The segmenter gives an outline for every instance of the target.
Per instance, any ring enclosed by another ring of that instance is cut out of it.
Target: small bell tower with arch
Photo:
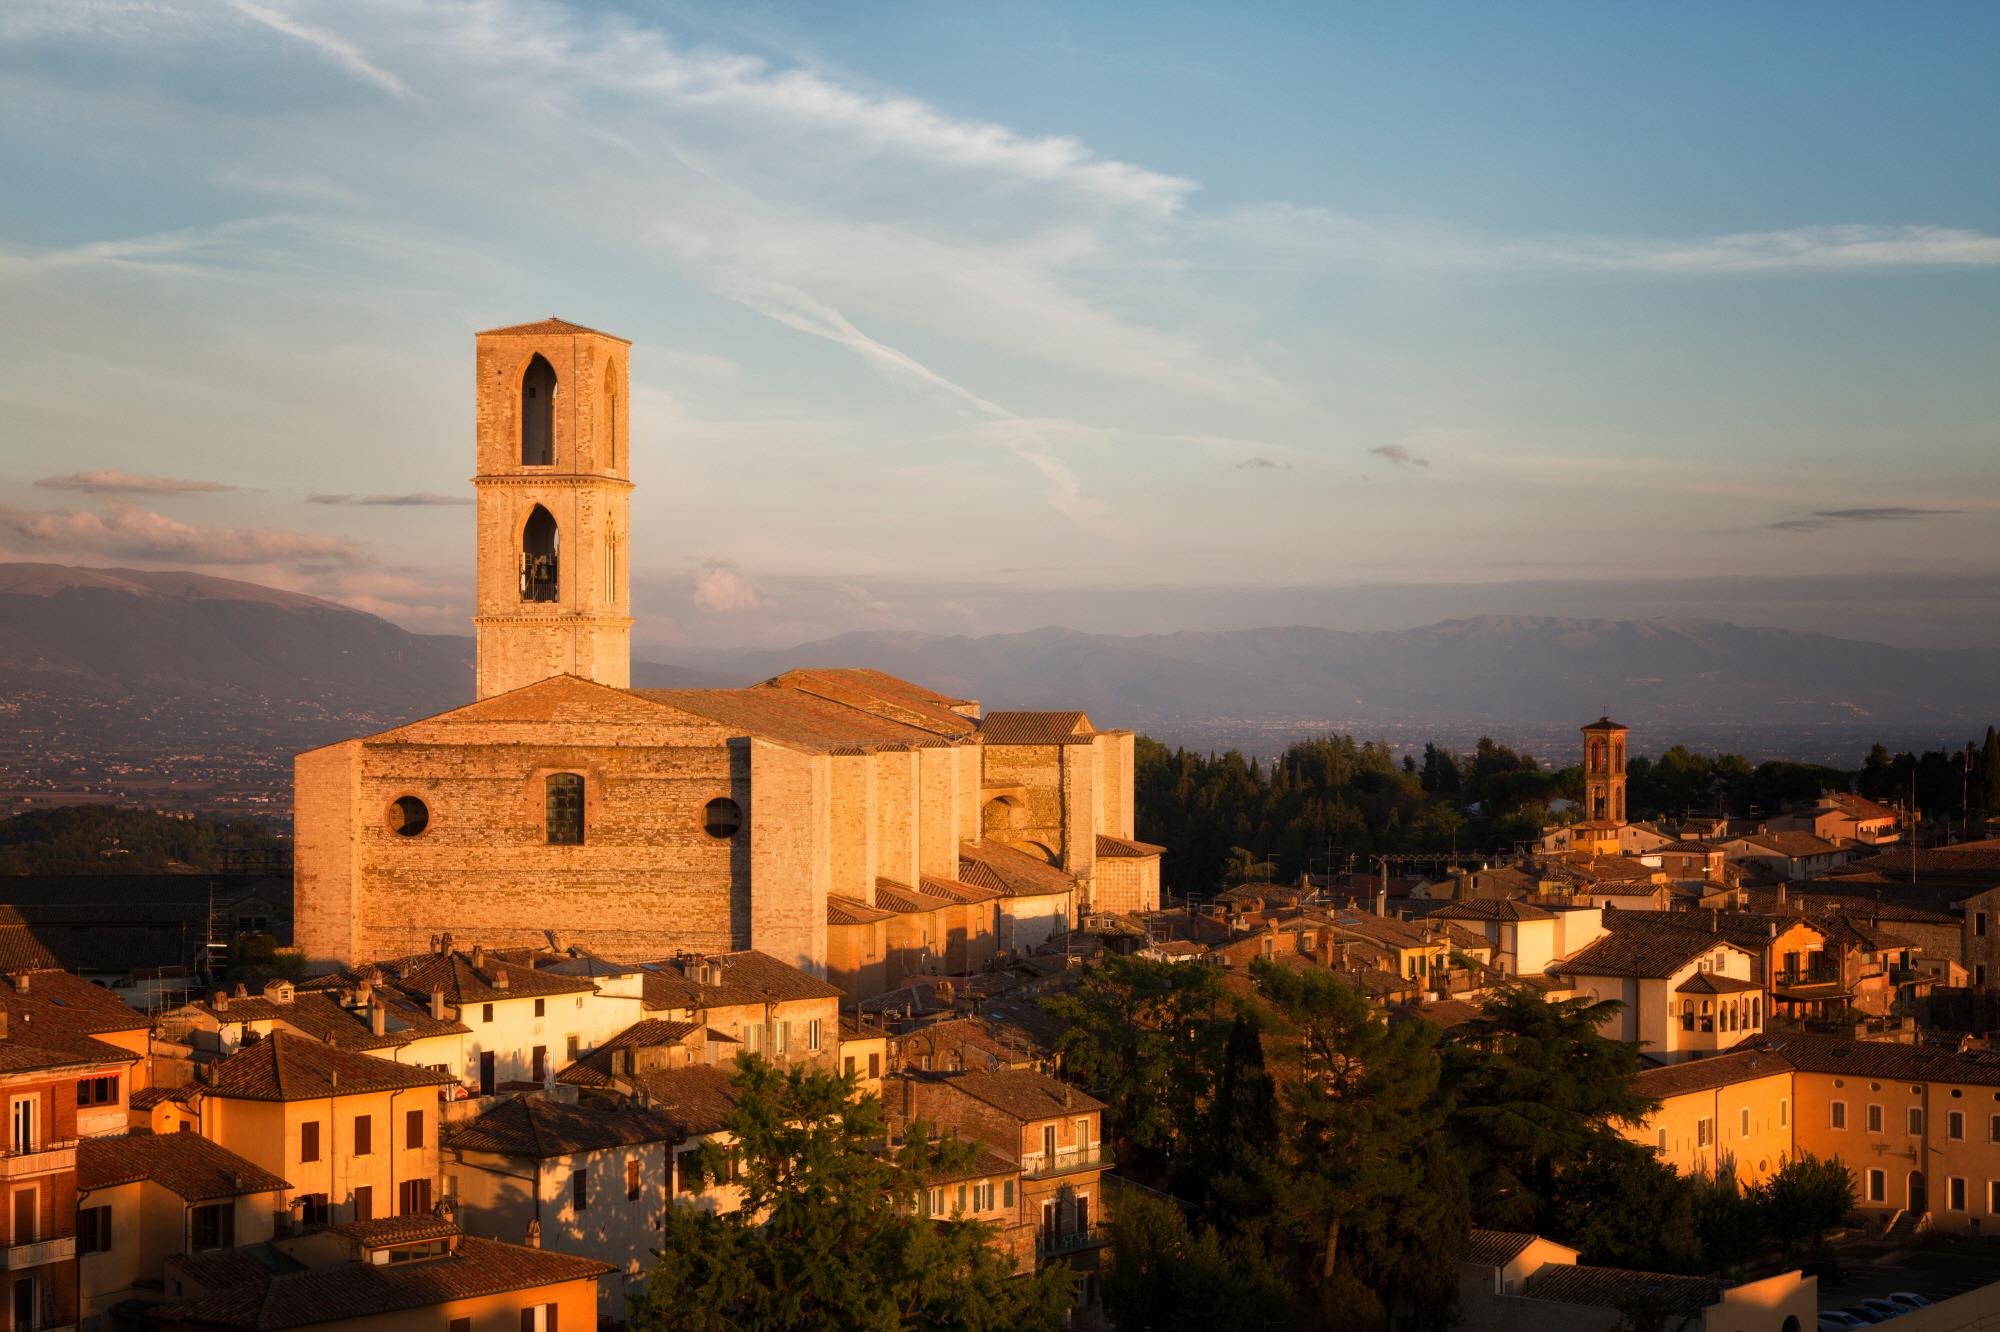
[[[1581,728],[1584,738],[1584,810],[1587,822],[1623,826],[1626,822],[1626,746],[1629,729],[1606,716]]]
[[[617,688],[629,687],[630,668],[628,395],[630,345],[626,340],[554,319],[490,330],[476,334],[477,696],[482,699],[566,672]]]

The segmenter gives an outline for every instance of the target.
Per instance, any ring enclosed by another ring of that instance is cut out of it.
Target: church
[[[577,947],[624,961],[754,948],[869,998],[920,974],[962,974],[1060,937],[1085,914],[1157,908],[1162,848],[1133,840],[1133,733],[1096,728],[1081,711],[996,712],[868,669],[801,669],[740,689],[631,689],[629,342],[555,319],[476,334],[476,699],[454,711],[300,754],[295,761],[295,939],[313,968],[425,952],[441,935],[494,947]]]

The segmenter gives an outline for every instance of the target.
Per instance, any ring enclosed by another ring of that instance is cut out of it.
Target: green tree
[[[1247,1243],[1225,1243],[1212,1227],[1194,1234],[1178,1205],[1163,1197],[1146,1197],[1131,1189],[1122,1192],[1107,1224],[1109,1245],[1103,1277],[1104,1306],[1118,1327],[1163,1332],[1207,1332],[1211,1329],[1243,1329],[1250,1332],[1295,1324],[1291,1292],[1259,1248]]]
[[[770,1330],[808,1327],[878,1331],[944,1327],[983,1330],[1058,1328],[1069,1302],[1071,1277],[1060,1265],[1023,1279],[988,1244],[994,1229],[984,1223],[922,1219],[916,1208],[927,1178],[971,1161],[975,1148],[951,1138],[933,1140],[921,1121],[911,1124],[907,1144],[891,1156],[880,1149],[888,1134],[879,1098],[854,1096],[854,1078],[800,1068],[782,1070],[747,1054],[736,1061],[737,1102],[724,1124],[735,1144],[728,1152],[708,1141],[689,1166],[697,1190],[728,1176],[742,1193],[741,1209],[722,1216],[669,1206],[660,1250],[644,1291],[631,1300],[631,1322],[639,1329]]]
[[[2000,733],[1990,724],[1986,731],[1978,767],[1979,777],[1976,789],[1977,802],[1989,818],[2000,816]]]
[[[1055,1046],[1068,1072],[1106,1101],[1122,1173],[1163,1185],[1194,1160],[1197,1120],[1191,1111],[1208,1103],[1236,1009],[1216,968],[1166,963],[1107,954],[1076,989],[1044,998],[1042,1006],[1066,1025]]]
[[[1280,1132],[1276,1083],[1266,1067],[1259,1025],[1245,1013],[1232,1023],[1203,1123],[1194,1166],[1182,1190],[1200,1204],[1210,1226],[1226,1234],[1256,1228],[1267,1217],[1279,1183]]]
[[[1371,1008],[1358,988],[1335,973],[1258,961],[1251,970],[1259,992],[1281,1016],[1280,1043],[1292,1052],[1284,1097],[1285,1182],[1275,1209],[1285,1264],[1304,1289],[1314,1292],[1322,1319],[1332,1326],[1368,1326],[1393,1313],[1423,1325],[1443,1325],[1455,1301],[1454,1262],[1468,1233],[1466,1194],[1445,1138],[1436,1027],[1420,1022],[1389,1024]]]
[[[1567,1198],[1560,1187],[1563,1171],[1626,1145],[1619,1129],[1638,1123],[1656,1105],[1633,1088],[1640,1061],[1636,1046],[1603,1036],[1600,1025],[1618,1012],[1615,1001],[1568,1000],[1552,1002],[1525,988],[1511,990],[1486,1002],[1482,1016],[1453,1028],[1443,1050],[1444,1082],[1455,1094],[1450,1130],[1466,1155],[1475,1223],[1492,1228],[1536,1231],[1556,1237],[1571,1230],[1574,1218],[1559,1214]]]
[[[1837,1158],[1819,1158],[1802,1151],[1785,1162],[1775,1174],[1748,1192],[1764,1233],[1778,1241],[1788,1258],[1820,1247],[1827,1232],[1839,1226],[1858,1201],[1855,1175]]]

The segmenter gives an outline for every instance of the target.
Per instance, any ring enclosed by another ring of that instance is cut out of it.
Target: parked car
[[[1847,1313],[1839,1311],[1827,1311],[1819,1314],[1817,1318],[1818,1332],[1843,1332],[1847,1329],[1868,1326],[1866,1322]]]
[[[1842,1311],[1857,1319],[1865,1326],[1884,1322],[1896,1315],[1884,1313],[1865,1304],[1845,1307]]]
[[[1885,1298],[1870,1298],[1862,1301],[1860,1306],[1877,1314],[1884,1319],[1892,1319],[1910,1311],[1906,1307]]]
[[[1906,1310],[1911,1310],[1928,1307],[1933,1303],[1922,1295],[1911,1292],[1893,1292],[1885,1297],[1888,1302],[1899,1305]]]

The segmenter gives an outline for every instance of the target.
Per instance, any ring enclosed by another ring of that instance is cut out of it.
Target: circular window
[[[742,812],[739,805],[731,798],[720,797],[708,801],[704,809],[703,822],[704,831],[712,838],[726,839],[735,835],[742,827]]]
[[[427,806],[424,801],[414,795],[406,795],[394,800],[389,809],[388,820],[390,829],[400,836],[414,837],[424,832],[428,826],[429,814]]]

